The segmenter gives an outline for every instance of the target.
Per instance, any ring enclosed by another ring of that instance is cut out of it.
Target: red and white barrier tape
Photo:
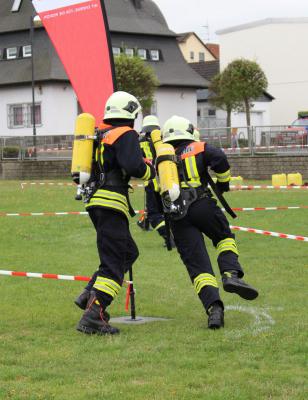
[[[19,271],[4,270],[0,270],[0,275],[19,277],[37,278],[44,279],[64,280],[75,281],[90,281],[91,277],[83,276],[77,276],[56,274],[44,273],[23,272]],[[123,283],[129,285],[133,283],[133,282],[128,280],[124,280]]]
[[[308,190],[308,185],[298,186],[293,185],[283,186],[260,185],[259,185],[230,185],[230,189],[235,190],[244,190],[265,189],[278,189],[276,190],[282,189],[284,190],[289,189],[287,190],[294,189],[304,189]],[[45,185],[54,186],[77,186],[73,183],[69,183],[63,182],[65,183],[45,182],[22,182],[21,185],[22,189],[25,185],[37,185],[41,186]],[[143,188],[145,186],[142,184],[134,184],[134,183],[130,186],[135,187],[139,187]]]
[[[307,148],[308,146],[308,145],[303,145],[300,144],[296,145],[288,145],[266,146],[258,146],[254,147],[254,151],[260,150],[271,149],[276,149],[303,148]],[[229,151],[236,152],[244,150],[250,150],[250,148],[249,147],[245,147],[241,148],[240,147],[236,148],[232,148],[222,148],[223,151]]]
[[[22,190],[24,186],[29,185],[34,186],[32,185],[37,185],[41,186],[45,185],[54,186],[77,186],[73,183],[67,182],[62,183],[64,182],[22,182],[20,183]]]
[[[265,189],[275,189],[279,190],[281,189],[285,190],[296,189],[301,189],[308,190],[308,186],[297,186],[293,185],[285,186],[281,186],[261,185],[230,185],[230,189],[237,190],[246,190]]]
[[[242,208],[238,207],[236,208],[232,208],[233,211],[237,211],[239,212],[244,211],[242,212],[251,211],[266,211],[285,210],[303,209],[307,209],[308,207],[308,206],[279,206],[275,207],[256,207],[248,208],[250,207]],[[225,211],[224,209],[221,210]]]
[[[23,216],[21,217],[28,216],[54,216],[73,215],[88,215],[88,212],[84,211],[85,212],[78,212],[72,211],[74,212],[32,212],[12,213],[6,213],[0,212],[0,217],[6,217],[4,216],[12,217],[16,217]]]
[[[77,187],[76,184],[67,182],[29,182],[21,182],[20,184],[22,189],[25,187],[23,186],[29,185],[33,186],[35,185],[42,186],[46,185],[53,186],[73,186]],[[130,185],[133,187],[144,187],[144,185],[142,184],[134,184],[134,183]]]
[[[308,242],[308,237],[296,235],[293,235],[282,233],[268,231],[252,228],[242,227],[230,225],[231,230],[241,231],[259,234],[267,236],[270,236],[293,240],[302,241]]]
[[[40,278],[51,279],[60,280],[81,281],[88,281],[92,278],[84,276],[82,276],[61,275],[59,274],[37,273],[27,272],[23,272],[4,270],[0,270],[0,275],[15,276],[21,277],[36,278]]]
[[[14,217],[37,216],[54,216],[77,215],[88,215],[88,211],[73,211],[69,212],[33,212],[11,213],[6,213],[0,212],[0,217]],[[308,209],[308,206],[279,206],[275,207],[245,207],[247,208],[240,207],[232,208],[233,211],[241,212],[254,211],[266,211],[285,210]],[[136,214],[143,214],[145,210],[134,210]],[[222,212],[226,210],[222,208]]]

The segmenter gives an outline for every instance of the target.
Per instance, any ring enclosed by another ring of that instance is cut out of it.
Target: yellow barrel
[[[154,130],[151,134],[151,138],[155,148],[157,158],[158,166],[158,174],[159,178],[160,190],[162,196],[168,195],[168,196],[173,203],[180,195],[180,188],[178,172],[176,163],[171,159],[175,157],[175,151],[172,145],[167,143],[163,143],[161,139],[161,134],[160,130]],[[159,157],[168,158],[162,161],[159,161]]]
[[[302,176],[300,173],[292,173],[287,175],[287,184],[290,185],[302,186],[303,185],[303,181]]]
[[[75,136],[74,140],[71,170],[72,175],[79,174],[79,181],[81,185],[87,183],[90,177],[91,173],[92,162],[93,146],[95,136],[95,120],[94,116],[88,113],[82,113],[77,117],[75,127]]]
[[[286,186],[287,184],[287,178],[286,174],[276,174],[272,175],[272,185],[275,186]]]

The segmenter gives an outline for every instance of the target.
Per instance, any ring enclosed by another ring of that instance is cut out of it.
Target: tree
[[[129,57],[124,54],[115,57],[115,69],[117,84],[117,90],[123,90],[135,96],[139,100],[143,110],[143,115],[149,114],[153,102],[153,98],[156,88],[159,83],[153,70],[150,66],[146,65],[142,59],[138,57]]]
[[[237,98],[232,91],[225,90],[226,86],[223,84],[224,80],[223,72],[215,75],[211,82],[209,89],[210,93],[209,98],[209,102],[218,108],[224,109],[227,113],[227,127],[231,127],[231,112],[240,108],[242,104]],[[231,136],[231,130],[230,133]]]
[[[236,59],[228,65],[222,73],[221,85],[223,94],[228,98],[231,97],[236,99],[244,105],[246,116],[247,126],[251,125],[250,113],[252,101],[256,100],[267,89],[268,83],[267,79],[262,69],[256,62],[243,59]]]

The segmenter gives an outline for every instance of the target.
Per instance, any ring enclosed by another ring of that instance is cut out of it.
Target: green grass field
[[[202,399],[217,400],[276,399],[308,399],[307,370],[308,302],[307,298],[308,268],[308,243],[241,232],[236,234],[243,267],[248,281],[259,289],[260,295],[255,302],[247,302],[234,295],[220,291],[226,307],[224,330],[214,331],[207,330],[207,319],[191,284],[184,266],[175,251],[167,252],[162,245],[162,241],[155,232],[143,232],[137,227],[135,218],[131,223],[131,231],[139,246],[140,256],[134,268],[136,292],[137,315],[170,318],[168,322],[162,321],[138,326],[120,325],[121,333],[118,337],[86,336],[76,331],[75,327],[82,313],[72,302],[84,286],[82,282],[59,281],[0,276],[0,399],[29,400],[81,400],[88,399],[129,400]],[[76,275],[90,275],[98,266],[94,228],[87,216],[65,216],[21,217],[0,217],[0,269],[9,270]],[[74,189],[70,187],[27,186],[22,190],[19,182],[0,181],[0,212],[83,211],[83,204],[74,200]],[[308,236],[308,209],[281,211],[241,212],[232,224],[299,235]],[[284,191],[256,190],[227,193],[226,197],[233,207],[282,206],[308,205],[308,191]],[[124,316],[125,288],[111,307],[112,316]],[[137,188],[131,199],[135,208],[143,209],[143,190]],[[207,239],[207,245],[218,277],[215,252]]]

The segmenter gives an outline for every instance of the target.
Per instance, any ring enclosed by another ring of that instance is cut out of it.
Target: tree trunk
[[[229,148],[231,145],[231,115],[232,109],[229,107],[228,106],[226,110],[227,112],[227,134],[228,144],[230,145]]]
[[[245,106],[246,118],[247,126],[249,127],[251,126],[250,111],[250,104],[249,99],[245,98],[244,102]]]

